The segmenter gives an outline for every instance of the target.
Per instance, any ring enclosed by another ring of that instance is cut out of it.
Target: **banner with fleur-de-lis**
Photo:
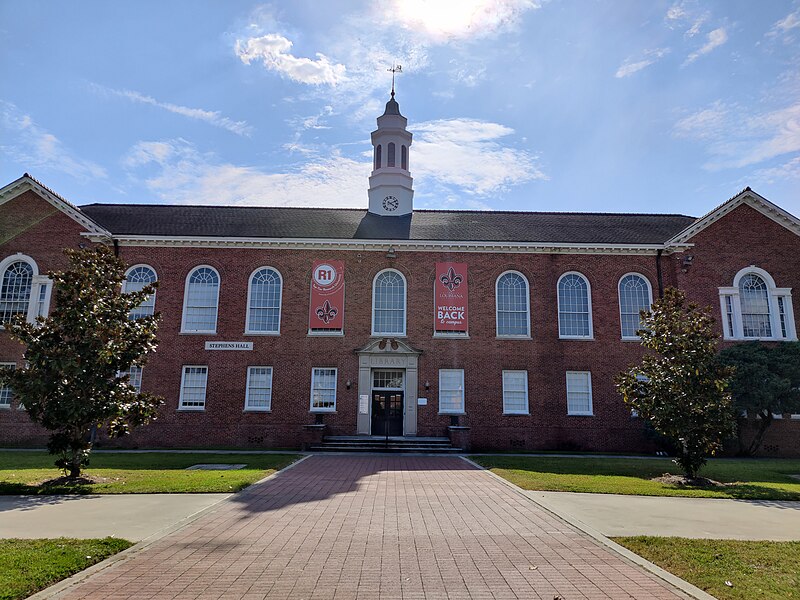
[[[344,319],[344,262],[337,260],[318,260],[313,263],[311,282],[311,296],[309,316],[309,330],[342,330]]]
[[[435,330],[441,332],[468,332],[468,290],[467,265],[463,263],[444,262],[436,264],[435,297]]]

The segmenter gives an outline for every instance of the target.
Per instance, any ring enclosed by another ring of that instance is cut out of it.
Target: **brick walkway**
[[[271,480],[232,497],[218,509],[137,554],[98,573],[62,594],[69,598],[284,598],[288,599],[513,598],[535,599],[666,598],[686,597],[656,577],[616,555],[483,472],[456,457],[314,456]]]

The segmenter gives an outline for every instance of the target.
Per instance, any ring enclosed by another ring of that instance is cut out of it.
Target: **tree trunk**
[[[771,424],[772,420],[772,414],[768,411],[761,415],[759,428],[748,449],[748,455],[751,456],[755,455],[762,442],[767,430]]]

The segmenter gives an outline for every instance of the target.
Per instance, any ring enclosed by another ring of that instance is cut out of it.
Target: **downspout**
[[[659,298],[663,298],[664,293],[663,278],[661,263],[661,258],[663,249],[657,249],[656,264],[657,278]]]
[[[119,247],[118,240],[116,239],[112,239],[114,255],[115,257],[119,257]],[[660,282],[659,285],[660,287]]]

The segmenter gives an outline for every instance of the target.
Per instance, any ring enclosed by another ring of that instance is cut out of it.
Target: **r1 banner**
[[[311,285],[311,296],[309,318],[309,328],[313,330],[343,330],[344,304],[344,261],[330,260],[332,261],[315,261],[313,265]]]
[[[468,290],[467,265],[463,263],[448,263],[436,263],[435,298],[435,331],[454,332],[468,332]]]

